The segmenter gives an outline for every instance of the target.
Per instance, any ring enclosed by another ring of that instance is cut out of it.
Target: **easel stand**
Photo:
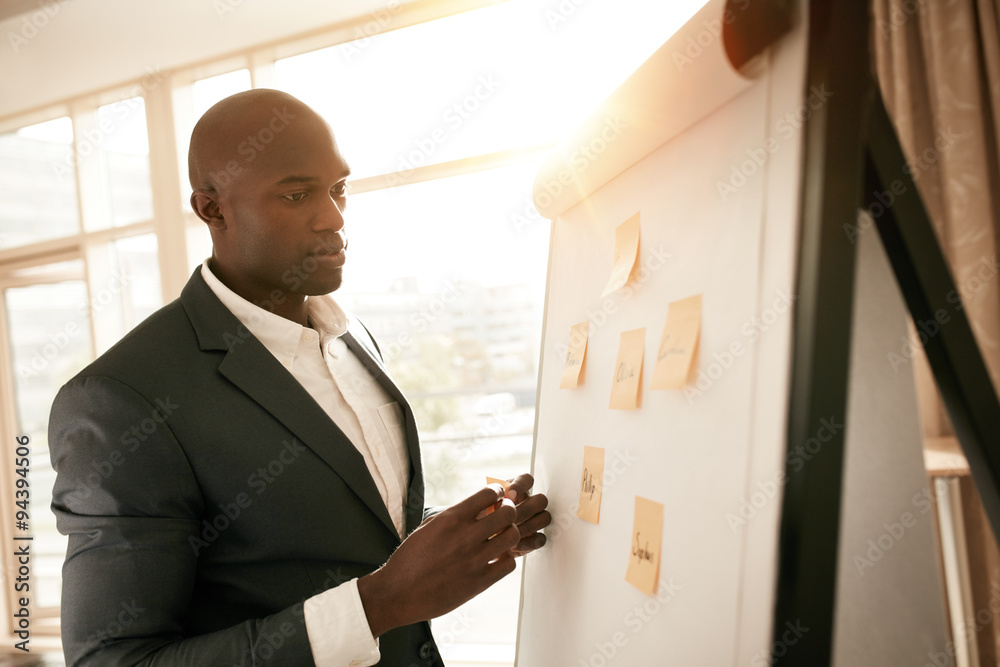
[[[913,322],[933,322],[942,309],[951,317],[933,335],[920,338],[995,535],[1000,535],[1000,405],[965,313],[954,308],[955,284],[920,196],[909,172],[894,129],[873,81],[868,50],[869,20],[867,3],[815,0],[811,3],[807,87],[824,86],[834,95],[807,123],[805,136],[800,257],[788,429],[789,448],[808,439],[821,417],[845,415],[856,247],[843,227],[857,224],[859,208],[881,213],[873,218]],[[813,463],[796,472],[789,465],[781,517],[778,578],[772,640],[778,644],[789,618],[811,629],[779,662],[786,666],[817,667],[832,664],[839,528],[844,465],[844,430],[826,444]]]

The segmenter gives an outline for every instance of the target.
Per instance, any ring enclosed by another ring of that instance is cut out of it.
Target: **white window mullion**
[[[145,96],[149,145],[150,172],[152,185],[154,224],[157,237],[161,287],[164,304],[178,296],[188,278],[186,237],[182,212],[179,206],[179,194],[182,190],[181,173],[172,99],[173,81],[165,75],[159,85],[147,91]]]
[[[251,78],[251,84],[253,88],[276,88],[276,78],[274,65],[275,61],[274,48],[267,48],[267,49],[255,51],[250,54],[249,61],[249,67]]]

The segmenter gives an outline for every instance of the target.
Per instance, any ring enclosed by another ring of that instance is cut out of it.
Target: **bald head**
[[[332,292],[340,286],[346,256],[345,213],[349,169],[326,122],[298,99],[279,91],[258,89],[226,98],[207,111],[193,130],[189,154],[189,171],[192,188],[191,205],[197,216],[208,225],[213,245],[210,270],[228,287],[249,302],[271,304],[277,314],[304,325],[308,322],[305,297]]]
[[[329,129],[321,117],[295,97],[281,91],[269,89],[255,89],[235,94],[222,100],[210,108],[196,124],[192,133],[188,156],[189,176],[192,189],[222,192],[248,172],[266,162],[268,147],[276,142],[285,143],[306,132],[315,132],[321,127],[329,135]]]

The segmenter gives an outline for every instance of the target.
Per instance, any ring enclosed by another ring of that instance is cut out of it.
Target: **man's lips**
[[[346,262],[346,244],[339,244],[336,246],[319,248],[309,255],[318,265],[336,269],[343,267]]]
[[[310,254],[315,257],[320,258],[334,257],[343,255],[347,245],[347,240],[336,237],[335,238],[317,248]]]

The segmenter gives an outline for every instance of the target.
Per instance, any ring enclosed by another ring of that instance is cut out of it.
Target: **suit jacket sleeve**
[[[266,617],[253,619],[210,634],[188,637],[184,631],[198,563],[196,539],[203,534],[203,503],[196,475],[170,429],[170,403],[154,405],[118,380],[97,376],[76,377],[59,392],[51,412],[49,439],[53,465],[58,473],[52,503],[59,530],[70,538],[63,572],[62,613],[64,651],[69,665],[313,665],[301,602]]]

